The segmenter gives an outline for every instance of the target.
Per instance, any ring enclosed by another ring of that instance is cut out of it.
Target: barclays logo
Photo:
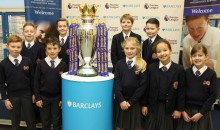
[[[181,5],[163,5],[163,8],[181,8]]]
[[[142,16],[142,19],[146,19],[147,20],[151,18],[155,18],[159,20],[161,18],[158,16]]]
[[[87,103],[81,103],[68,100],[67,102],[67,106],[70,108],[85,109],[98,109],[102,107],[102,103],[101,102]]]
[[[140,4],[125,4],[123,5],[122,6],[122,7],[127,8],[136,8],[140,7]]]
[[[170,28],[162,28],[162,31],[172,32],[176,32],[180,31],[180,29]]]
[[[104,19],[120,19],[120,16],[103,16]]]

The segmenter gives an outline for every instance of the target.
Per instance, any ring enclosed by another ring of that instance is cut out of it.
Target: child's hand
[[[43,106],[43,104],[42,100],[40,100],[36,102],[36,105],[40,108],[44,107]]]
[[[128,102],[124,101],[120,103],[120,106],[122,110],[124,110],[128,109],[127,103]]]
[[[204,116],[200,113],[196,113],[192,118],[191,116],[191,120],[194,122],[196,122],[200,119],[202,118],[200,117]]]
[[[13,108],[13,106],[9,100],[8,99],[4,101],[5,105],[8,110],[12,110]]]
[[[62,107],[62,101],[59,102],[59,107],[63,108]]]
[[[191,120],[187,113],[185,111],[183,112],[182,113],[183,118],[186,122],[190,122]]]
[[[35,103],[37,101],[35,99],[35,95],[32,95],[32,103]]]
[[[143,108],[142,106],[142,114],[145,116],[147,116],[148,112],[148,107],[144,106]]]
[[[176,110],[175,110],[172,115],[173,118],[175,119],[179,119],[181,116],[181,112]]]
[[[126,102],[127,106],[130,107],[131,106],[129,102]]]

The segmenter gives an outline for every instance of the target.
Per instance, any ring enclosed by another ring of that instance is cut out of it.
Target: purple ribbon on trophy
[[[108,76],[108,33],[106,25],[103,23],[102,23],[97,26],[97,35],[96,39],[97,51],[97,67],[98,75],[103,76]]]
[[[72,23],[69,27],[69,44],[70,42],[69,47],[69,61],[70,59],[69,65],[69,69],[68,74],[75,75],[76,75],[79,67],[79,58],[78,60],[79,51],[78,38],[77,31],[79,27],[79,24],[75,23]]]

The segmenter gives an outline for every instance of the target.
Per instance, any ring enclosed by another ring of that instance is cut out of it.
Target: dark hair
[[[160,25],[160,21],[159,23],[158,19],[154,18],[151,18],[147,20],[146,23],[146,24],[150,23],[151,24],[156,24],[156,27],[159,27]]]
[[[185,21],[188,22],[192,20],[194,20],[198,18],[204,17],[206,21],[208,19],[209,15],[199,15],[197,16],[185,16]]]
[[[131,20],[132,25],[134,22],[134,21],[133,17],[129,14],[125,14],[121,16],[123,17],[120,18],[120,21],[121,23],[123,19],[126,19]]]
[[[202,44],[200,43],[198,43],[194,45],[191,51],[191,56],[197,52],[201,50],[202,50],[202,51],[205,55],[209,54],[207,52],[207,48]]]
[[[12,35],[8,38],[7,43],[8,46],[11,42],[21,42],[21,43],[23,46],[22,42],[23,40],[17,35]]]
[[[168,47],[171,51],[172,49],[170,43],[165,39],[161,39],[157,41],[153,47],[153,48],[156,53],[156,48],[158,44],[163,43],[167,44]]]
[[[58,38],[53,36],[49,36],[46,40],[45,45],[46,48],[48,44],[52,44],[53,46],[58,45],[56,46],[61,47],[60,44],[59,39]]]
[[[69,25],[68,20],[64,18],[59,18],[56,22],[56,27],[58,27],[58,22],[63,21],[65,21],[68,27]]]

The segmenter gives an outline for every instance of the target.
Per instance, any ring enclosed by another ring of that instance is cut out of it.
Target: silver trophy
[[[96,27],[94,26],[95,14],[97,10],[97,6],[93,5],[92,7],[88,7],[85,3],[84,7],[79,5],[79,10],[81,14],[82,23],[78,29],[79,49],[81,58],[80,59],[81,65],[77,73],[78,76],[88,77],[97,76],[97,72],[96,68],[92,66],[93,60],[96,50]]]

